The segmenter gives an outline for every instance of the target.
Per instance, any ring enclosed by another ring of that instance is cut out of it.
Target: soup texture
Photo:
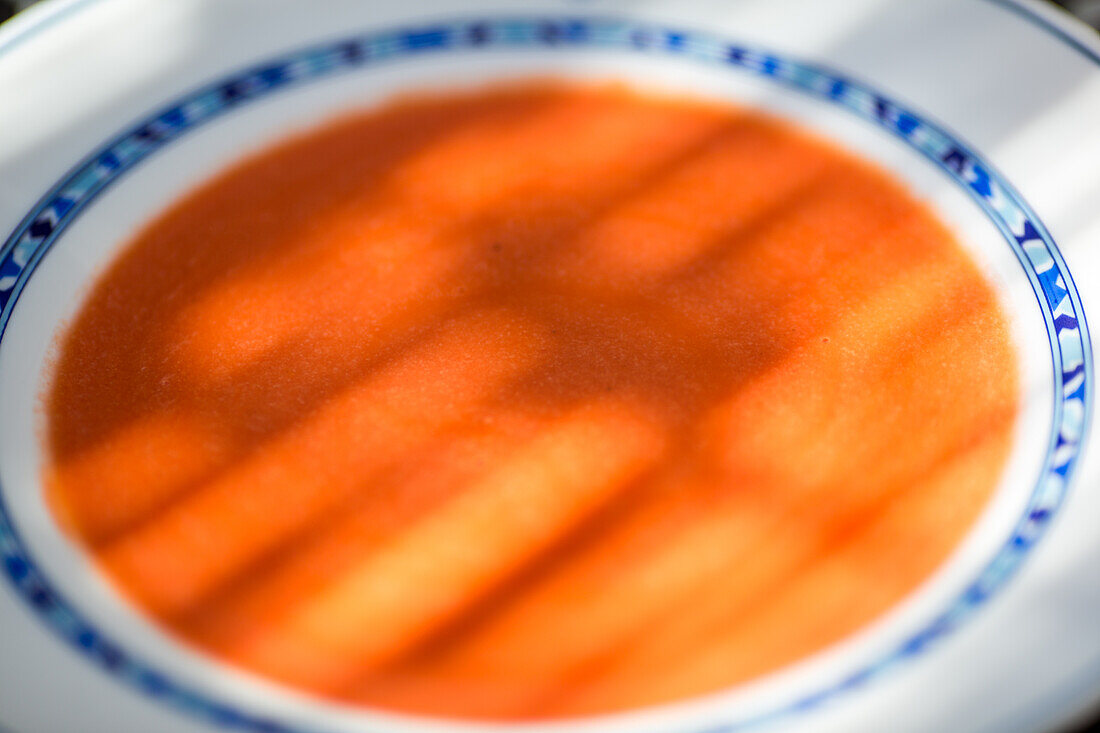
[[[45,397],[48,500],[57,517],[122,594],[172,635],[214,658],[327,699],[418,714],[488,720],[550,719],[627,710],[721,690],[820,651],[879,617],[929,578],[971,527],[999,483],[1018,406],[1018,375],[1007,324],[990,284],[936,216],[888,174],[787,123],[750,110],[608,86],[542,81],[407,98],[332,121],[254,154],[192,191],[138,232],[101,276],[60,338]]]

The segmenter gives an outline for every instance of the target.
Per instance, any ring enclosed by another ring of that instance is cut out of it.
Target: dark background
[[[1052,4],[1060,6],[1100,32],[1100,0],[1055,0]],[[35,2],[35,0],[0,0],[0,23]],[[1076,726],[1069,729],[1064,733],[1100,733],[1100,710],[1097,713]],[[1097,124],[1098,134],[1100,134],[1100,120]],[[1100,698],[1100,689],[1096,694]],[[75,731],[70,733],[79,733]]]

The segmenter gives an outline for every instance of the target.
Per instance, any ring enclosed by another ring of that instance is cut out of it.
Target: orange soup
[[[418,714],[492,720],[549,719],[626,710],[720,690],[819,651],[875,619],[926,580],[971,527],[1000,479],[1017,409],[1017,370],[1004,315],[988,282],[933,213],[886,173],[783,122],[748,110],[606,86],[535,82],[405,100],[332,122],[256,154],[200,187],[146,226],[99,279],[61,341],[47,398],[50,506],[121,592],[174,636],[224,662],[329,699]]]

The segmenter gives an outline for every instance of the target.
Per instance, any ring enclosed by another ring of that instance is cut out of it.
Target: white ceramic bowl
[[[622,79],[756,106],[794,120],[892,170],[954,229],[995,287],[1008,316],[1022,371],[1020,412],[1006,475],[983,515],[947,563],[898,607],[852,637],[784,670],[720,694],[651,710],[561,723],[490,727],[503,730],[596,731],[1040,731],[1071,717],[1100,693],[1100,559],[1098,459],[1090,432],[1095,386],[1086,316],[1100,294],[1100,42],[1046,6],[1021,0],[791,0],[785,1],[411,0],[407,2],[194,0],[51,0],[0,29],[0,260],[0,556],[0,724],[15,733],[241,731],[295,733],[485,730],[488,726],[370,712],[325,702],[218,664],[170,639],[118,597],[56,526],[43,502],[37,400],[52,339],[78,306],[90,282],[132,231],[196,184],[247,152],[346,109],[368,107],[397,92],[535,75]]]

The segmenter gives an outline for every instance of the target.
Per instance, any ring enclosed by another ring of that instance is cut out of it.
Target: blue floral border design
[[[944,611],[878,661],[771,712],[717,725],[705,733],[741,731],[816,708],[845,693],[859,688],[896,665],[922,653],[970,617],[1007,582],[1052,523],[1081,457],[1081,450],[1091,420],[1094,392],[1093,357],[1080,297],[1054,241],[1025,201],[988,163],[941,126],[851,78],[820,66],[708,35],[607,18],[555,17],[513,17],[445,22],[354,37],[305,49],[241,72],[200,89],[147,118],[82,161],[35,206],[0,250],[0,340],[23,287],[43,256],[71,222],[120,176],[185,132],[253,100],[287,87],[391,60],[431,53],[507,48],[583,48],[668,54],[757,76],[839,106],[903,139],[964,188],[1003,234],[1031,281],[1050,339],[1054,396],[1053,425],[1042,468],[1025,510],[1007,540],[980,573]],[[50,582],[28,554],[4,503],[0,486],[0,554],[8,580],[31,607],[57,633],[101,667],[143,693],[218,727],[261,733],[306,733],[292,726],[211,698],[171,680],[96,630]]]

